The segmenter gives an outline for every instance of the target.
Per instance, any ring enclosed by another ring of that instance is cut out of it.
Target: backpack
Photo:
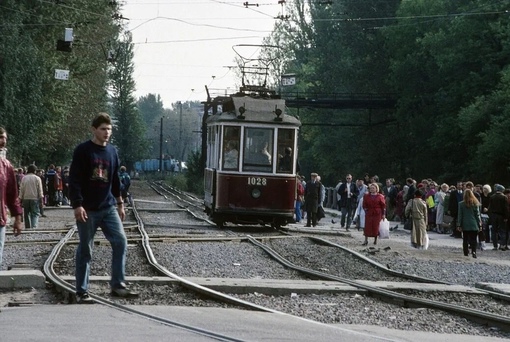
[[[120,178],[121,187],[121,191],[129,192],[128,191],[131,183],[130,181],[130,177],[127,173],[123,173]]]

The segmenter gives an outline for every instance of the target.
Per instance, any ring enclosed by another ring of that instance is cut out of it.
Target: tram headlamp
[[[254,188],[251,193],[252,197],[256,199],[260,197],[261,196],[261,192],[260,189],[256,188]]]
[[[236,117],[239,119],[245,119],[244,112],[245,114],[246,110],[244,106],[240,106],[238,110],[239,110],[239,115]]]
[[[277,108],[277,106],[275,106],[275,110],[274,112],[276,116],[275,121],[282,121],[282,118],[280,117],[282,114],[283,113],[281,109]]]

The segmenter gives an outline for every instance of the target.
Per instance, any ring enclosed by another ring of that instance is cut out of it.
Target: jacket
[[[463,200],[461,201],[458,206],[457,226],[459,227],[464,231],[478,231],[481,226],[481,220],[479,208],[478,206],[471,207],[467,207]]]

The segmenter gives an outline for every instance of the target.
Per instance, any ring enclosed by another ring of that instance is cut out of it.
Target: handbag
[[[325,212],[322,206],[318,206],[317,213],[317,219],[320,219],[325,217]]]

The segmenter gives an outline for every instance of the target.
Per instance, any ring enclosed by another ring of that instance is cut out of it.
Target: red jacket
[[[18,196],[18,190],[15,173],[13,168],[9,161],[4,158],[0,158],[0,227],[6,226],[7,222],[7,207],[12,215],[10,216],[15,216],[22,215],[22,208]]]

